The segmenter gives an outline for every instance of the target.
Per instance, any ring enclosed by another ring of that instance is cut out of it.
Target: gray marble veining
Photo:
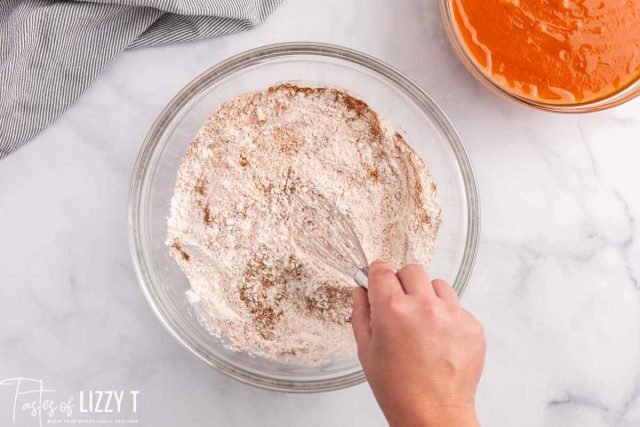
[[[287,0],[266,24],[250,32],[212,40],[130,51],[118,58],[72,108],[36,139],[0,163],[0,378],[26,377],[43,379],[59,393],[95,389],[140,389],[138,418],[142,426],[349,425],[386,425],[367,385],[330,393],[304,396],[273,393],[248,387],[215,373],[186,351],[161,327],[140,293],[130,261],[127,240],[127,193],[133,163],[146,132],[167,102],[196,75],[222,59],[252,47],[281,41],[310,40],[346,45],[376,56],[409,75],[435,99],[457,128],[475,166],[481,194],[483,221],[479,259],[462,303],[483,321],[488,339],[487,363],[477,398],[480,419],[485,426],[640,426],[640,166],[640,100],[612,110],[583,116],[564,116],[538,112],[507,103],[484,90],[464,69],[449,48],[442,29],[436,2],[427,0],[329,0],[321,2]],[[11,387],[0,387],[0,425],[11,425]]]

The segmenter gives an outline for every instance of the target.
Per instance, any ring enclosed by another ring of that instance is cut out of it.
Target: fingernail
[[[375,259],[371,264],[371,266],[378,264],[385,263],[385,261],[379,258]]]

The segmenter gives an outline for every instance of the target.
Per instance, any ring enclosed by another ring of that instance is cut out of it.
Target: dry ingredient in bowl
[[[335,202],[352,222],[369,258],[383,257],[397,267],[406,262],[428,263],[441,220],[441,212],[436,200],[436,187],[424,163],[399,134],[389,129],[365,103],[337,89],[301,87],[291,84],[281,84],[264,91],[242,94],[223,103],[200,130],[181,161],[169,217],[167,243],[173,256],[190,280],[192,291],[210,318],[206,325],[213,334],[228,338],[236,350],[254,353],[270,359],[305,365],[326,363],[334,357],[353,354],[355,347],[350,325],[352,282],[321,265],[297,243],[290,229],[290,215],[298,214],[288,203],[291,191],[316,191]]]

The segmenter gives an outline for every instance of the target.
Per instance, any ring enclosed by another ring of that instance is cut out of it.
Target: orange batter
[[[481,68],[495,81],[519,95],[554,103],[582,103],[602,98],[626,86],[640,76],[640,0],[452,0],[456,24],[468,50]]]

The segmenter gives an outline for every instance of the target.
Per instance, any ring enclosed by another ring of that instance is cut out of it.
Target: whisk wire
[[[316,257],[317,258],[325,262],[328,266],[349,276],[353,273],[351,269],[346,265],[342,264],[336,260],[332,254],[314,237],[303,231],[303,235],[305,239],[309,249],[313,252]]]
[[[294,219],[295,234],[300,243],[319,260],[329,267],[355,280],[362,286],[366,288],[366,280],[368,262],[361,244],[354,230],[346,216],[329,200],[317,194],[312,193],[306,195],[311,199],[309,203],[295,191],[292,195],[292,205],[294,209],[298,209],[297,215],[290,216]]]
[[[346,239],[346,242],[351,246],[347,252],[348,253],[352,261],[356,264],[368,265],[367,259],[358,237],[357,237],[353,228],[349,223],[346,217],[338,210],[336,206],[332,204],[328,201],[323,199],[323,203],[332,211],[337,219],[338,219],[337,224],[345,234],[349,235],[351,239]],[[360,259],[357,261],[351,258],[352,252],[356,252],[356,256]]]

